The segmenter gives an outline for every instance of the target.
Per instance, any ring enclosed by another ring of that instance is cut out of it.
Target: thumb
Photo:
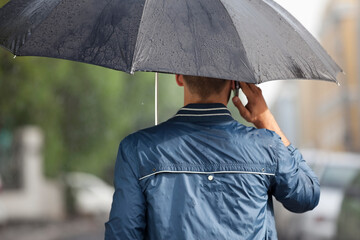
[[[244,106],[239,98],[239,97],[236,96],[232,98],[233,103],[238,110],[240,114],[244,119],[248,121],[249,118],[250,120],[250,113],[246,107]]]

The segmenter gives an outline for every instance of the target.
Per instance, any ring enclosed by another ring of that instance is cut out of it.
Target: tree
[[[119,143],[123,137],[136,130],[153,125],[154,108],[153,73],[139,73],[133,76],[113,70],[90,65],[62,60],[34,57],[19,57],[12,60],[12,55],[0,49],[0,129],[13,131],[20,126],[29,125],[39,125],[44,131],[46,140],[45,151],[45,171],[48,176],[55,176],[64,171],[84,171],[102,175],[108,166],[113,166]],[[161,75],[159,107],[161,111],[159,118],[163,121],[172,116],[178,107],[182,106],[182,96],[176,97],[176,89],[174,81],[167,81],[162,79],[174,77],[167,75]],[[169,113],[168,109],[173,109]]]

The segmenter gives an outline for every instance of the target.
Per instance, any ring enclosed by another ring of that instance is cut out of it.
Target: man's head
[[[176,80],[179,86],[184,86],[184,91],[185,105],[191,103],[224,103],[226,106],[230,96],[231,85],[231,81],[222,79],[203,77],[192,76],[180,75],[176,75]]]

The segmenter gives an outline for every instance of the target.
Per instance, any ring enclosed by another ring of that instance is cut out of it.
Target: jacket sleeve
[[[284,207],[290,211],[298,213],[302,213],[313,209],[318,205],[320,194],[320,185],[317,177],[307,164],[298,150],[291,145],[286,148],[282,143],[278,148],[278,163],[277,170],[275,174],[275,180],[272,188],[272,192],[276,199],[283,204]]]
[[[130,239],[132,240],[144,238],[143,234],[146,226],[145,215],[146,209],[144,196],[139,185],[138,178],[136,173],[137,167],[133,167],[136,163],[130,161],[130,155],[132,147],[125,143],[124,144],[125,139],[120,145],[115,167],[115,174],[114,178],[115,192],[113,196],[113,200],[109,220],[105,225],[105,240],[120,240]]]

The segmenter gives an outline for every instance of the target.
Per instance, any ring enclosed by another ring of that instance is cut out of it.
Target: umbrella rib
[[[147,0],[144,0],[145,2],[141,16],[138,30],[136,31],[138,31],[136,37],[136,42],[133,55],[131,65],[130,74],[134,74],[134,73],[136,70],[133,65],[134,65],[136,55],[137,55],[139,39],[139,34],[141,26],[141,24],[143,21],[144,12],[147,6],[148,5]]]
[[[197,36],[198,35],[194,34],[194,40],[193,51],[195,60],[194,62],[196,66],[195,68],[197,72],[196,75],[200,74],[198,73],[199,69],[198,65],[199,61],[198,53],[197,49],[198,49],[197,43],[198,45]],[[189,22],[193,23],[188,25],[191,30],[191,32],[196,33],[196,28],[194,22],[193,20],[192,22],[193,16],[193,15],[191,11],[191,7],[189,5],[187,1],[185,1],[185,3],[187,8],[188,22],[191,23]],[[200,3],[201,5],[201,2]]]
[[[229,13],[229,12],[222,0],[219,0],[219,1],[225,10],[226,13],[229,17],[230,18],[234,28],[236,30],[239,41],[242,46],[243,51],[244,49],[244,54],[246,58],[247,63],[242,59],[241,58],[241,62],[243,62],[244,66],[248,66],[252,68],[254,68],[250,63],[248,56],[248,55],[244,46],[242,42],[242,40],[240,36],[240,32],[238,30],[235,26],[233,19]],[[250,72],[253,73],[253,77],[256,82],[259,83],[255,74],[255,73],[254,69],[250,69]]]
[[[277,3],[273,1],[271,2],[280,7],[285,11],[281,12],[275,10],[273,6],[268,2],[270,1],[264,1],[263,0],[264,4],[280,14],[283,17],[287,19],[292,19],[290,20],[294,21],[299,24],[296,25],[300,33],[297,33],[301,36],[301,32],[307,33],[313,40],[313,44],[319,45],[317,47],[318,51],[314,49],[312,44],[309,43],[305,38],[301,38],[306,44],[309,48],[313,50],[313,51],[319,59],[323,62],[327,63],[332,69],[335,73],[339,72],[343,72],[342,68],[334,61],[332,59],[330,55],[325,51],[321,45],[305,27],[298,27],[303,25],[298,21],[298,20],[290,14],[281,6]],[[293,30],[294,28],[293,24],[292,26],[289,21],[284,21],[284,23],[289,25]],[[338,82],[337,79],[336,82]]]

